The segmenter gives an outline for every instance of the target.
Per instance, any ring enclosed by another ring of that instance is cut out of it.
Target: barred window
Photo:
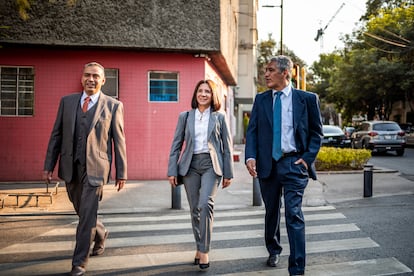
[[[149,102],[178,102],[178,73],[174,72],[167,72],[153,71],[149,73]]]
[[[34,67],[8,67],[0,66],[0,116],[33,116],[34,112]]]
[[[118,69],[111,69],[105,68],[105,76],[106,80],[104,85],[103,85],[101,89],[103,93],[116,99],[119,99],[119,95],[118,82],[119,84],[118,77]]]

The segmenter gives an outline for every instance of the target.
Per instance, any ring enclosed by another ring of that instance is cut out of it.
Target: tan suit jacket
[[[123,104],[115,99],[106,95],[101,92],[97,103],[96,110],[89,132],[87,139],[86,150],[86,166],[89,183],[94,186],[104,185],[108,182],[110,175],[113,151],[115,159],[116,179],[127,179],[127,162],[123,115]],[[68,184],[72,179],[74,168],[74,137],[77,109],[80,104],[80,100],[82,93],[72,94],[73,95],[64,96],[61,100],[56,119],[49,142],[44,167],[44,171],[53,171],[60,156],[58,176]]]

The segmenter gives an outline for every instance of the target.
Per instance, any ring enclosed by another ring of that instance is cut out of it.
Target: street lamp
[[[279,5],[264,5],[261,7],[267,7],[271,8],[276,7],[280,7],[281,9],[281,14],[280,31],[280,55],[283,55],[283,0],[281,0],[281,4]]]

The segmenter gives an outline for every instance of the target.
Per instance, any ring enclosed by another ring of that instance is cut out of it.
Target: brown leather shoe
[[[73,266],[71,271],[70,274],[72,276],[81,276],[85,274],[86,273],[86,269],[84,267],[80,266]]]
[[[109,231],[107,230],[105,230],[104,238],[98,242],[95,242],[95,244],[93,248],[91,256],[95,256],[102,255],[104,253],[105,249],[105,242],[109,234]]]

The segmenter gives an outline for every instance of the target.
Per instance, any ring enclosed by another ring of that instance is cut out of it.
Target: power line
[[[395,42],[381,37],[367,32],[364,32],[363,34],[378,40],[392,45],[401,47],[405,48],[409,46],[408,45]]]

